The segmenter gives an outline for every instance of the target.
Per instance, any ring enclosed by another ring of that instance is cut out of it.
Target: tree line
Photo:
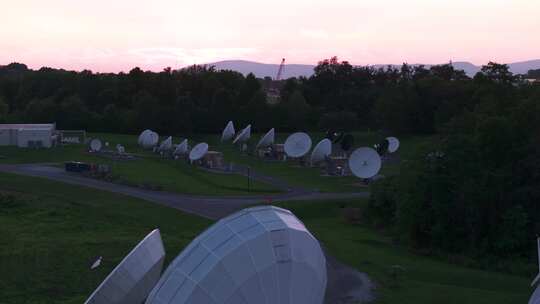
[[[493,93],[484,90],[486,81],[509,81],[518,86],[514,90],[527,94],[531,89],[523,84],[517,84],[518,78],[510,74],[506,66],[492,63],[486,66],[472,79],[460,70],[455,70],[450,64],[429,67],[404,65],[399,68],[356,67],[335,57],[319,62],[311,77],[292,78],[275,84],[281,88],[281,102],[275,105],[267,103],[266,89],[271,81],[255,78],[253,74],[245,75],[232,71],[219,71],[207,66],[193,66],[178,70],[167,68],[160,72],[143,71],[137,67],[126,73],[93,73],[87,70],[79,72],[44,67],[38,70],[28,69],[24,64],[14,63],[0,67],[0,119],[4,122],[56,122],[60,129],[85,129],[91,131],[138,133],[143,129],[150,128],[167,135],[220,132],[228,120],[234,120],[239,126],[251,123],[256,130],[261,131],[274,127],[281,131],[338,129],[353,130],[366,128],[387,130],[395,134],[434,134],[453,117],[474,107]]]
[[[23,64],[15,63],[0,67],[0,122],[57,122],[58,128],[138,134],[143,129],[151,128],[164,135],[182,135],[194,132],[220,132],[228,120],[234,120],[238,127],[251,123],[256,131],[265,131],[272,127],[282,131],[339,129],[348,131],[370,129],[396,134],[431,135],[435,141],[417,152],[415,157],[402,163],[401,173],[374,184],[367,215],[372,221],[393,231],[396,238],[416,248],[429,251],[441,251],[477,257],[490,256],[497,258],[532,258],[534,254],[533,239],[540,229],[540,85],[526,82],[523,77],[511,73],[506,65],[489,62],[473,78],[449,64],[428,67],[403,64],[400,68],[355,67],[334,57],[319,62],[312,76],[288,79],[278,83],[231,71],[219,71],[207,66],[193,66],[178,70],[167,68],[160,72],[150,72],[135,68],[128,73],[104,74],[87,71],[78,72],[47,68],[32,71]],[[280,86],[280,103],[273,105],[268,103],[265,90],[270,84]]]

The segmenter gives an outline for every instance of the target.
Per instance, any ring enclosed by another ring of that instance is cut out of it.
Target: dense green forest
[[[420,150],[414,158],[402,163],[401,174],[374,184],[368,214],[374,224],[388,228],[398,239],[426,252],[442,251],[448,253],[484,258],[507,259],[519,258],[533,260],[535,235],[540,232],[540,85],[528,83],[509,72],[507,65],[490,63],[472,78],[448,64],[430,67],[403,65],[400,69],[392,68],[355,67],[346,62],[333,58],[319,62],[312,77],[281,81],[281,103],[270,106],[266,101],[265,80],[231,71],[218,71],[206,66],[194,66],[179,70],[166,69],[158,73],[145,71],[135,68],[128,73],[98,74],[88,71],[76,72],[46,68],[31,70],[22,64],[14,63],[0,68],[0,122],[57,122],[59,128],[128,133],[137,133],[149,127],[163,134],[180,135],[196,132],[220,132],[227,120],[234,120],[238,128],[251,122],[256,130],[262,131],[275,126],[278,131],[339,129],[348,130],[372,129],[395,135],[431,135],[435,143]]]

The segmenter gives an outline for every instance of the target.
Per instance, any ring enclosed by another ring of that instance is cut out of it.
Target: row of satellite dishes
[[[377,144],[374,148],[366,147],[359,148],[352,152],[348,160],[350,169],[353,174],[360,178],[370,178],[378,174],[382,164],[381,155],[387,152],[392,153],[396,152],[399,147],[399,140],[394,137],[387,137],[383,143]],[[342,150],[349,150],[354,143],[354,138],[351,134],[347,134],[334,132],[328,132],[327,137],[316,144],[310,156],[310,160],[311,164],[315,164],[325,160],[332,154],[332,143],[341,143]],[[307,155],[312,146],[312,141],[309,135],[303,132],[297,132],[289,135],[284,144],[284,151],[288,157],[295,158],[301,158]],[[255,148],[260,149],[268,147],[274,144],[275,136],[275,130],[273,127],[264,135],[259,140]],[[234,139],[232,144],[244,143],[250,139],[251,135],[251,125],[247,125]],[[224,129],[222,133],[221,142],[230,141],[235,135],[235,130],[233,122],[229,121]],[[380,148],[385,148],[383,152]]]
[[[376,145],[372,148],[368,147],[361,147],[352,152],[348,160],[350,169],[353,174],[360,178],[370,178],[376,175],[380,170],[382,163],[381,155],[387,152],[392,153],[398,150],[399,146],[399,140],[394,137],[387,137],[384,142]],[[332,154],[332,148],[333,144],[340,143],[343,150],[349,150],[352,146],[354,142],[354,137],[350,134],[346,134],[334,132],[328,132],[326,137],[316,144],[309,158],[311,164],[316,164],[325,160]],[[306,156],[311,149],[312,145],[312,141],[309,135],[303,132],[297,132],[289,135],[284,144],[284,151],[288,157],[299,159]],[[156,132],[149,130],[145,130],[139,135],[138,143],[144,148],[155,148],[158,152],[173,151],[173,146],[172,137],[169,136],[158,145],[159,140],[159,136]],[[199,143],[189,150],[188,140],[184,139],[181,143],[175,146],[173,153],[175,155],[187,155],[191,162],[201,159],[208,151],[209,146],[206,142]],[[222,132],[221,141],[224,142],[232,140],[232,144],[245,144],[251,137],[251,125],[248,125],[237,134],[233,122],[229,121]],[[267,148],[273,145],[275,141],[275,129],[272,128],[260,138],[254,149],[262,149]]]
[[[109,145],[108,141],[107,143],[106,141],[104,145],[102,142],[99,138],[94,138],[90,141],[89,145],[90,151],[95,152],[99,152],[103,149],[103,145],[104,146],[108,147]],[[124,145],[118,144],[116,146],[117,153],[120,154],[124,154],[125,152],[125,147],[123,146]]]
[[[196,145],[190,150],[189,145],[188,139],[183,139],[179,144],[175,145],[173,144],[173,140],[171,136],[168,137],[164,140],[158,145],[159,139],[159,134],[151,130],[144,130],[139,136],[138,140],[138,144],[144,148],[148,149],[153,148],[158,152],[164,153],[165,152],[172,152],[174,156],[188,155],[189,160],[193,162],[200,159],[207,153],[209,148],[208,144],[203,142]]]

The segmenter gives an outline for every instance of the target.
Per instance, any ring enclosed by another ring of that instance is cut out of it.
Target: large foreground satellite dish
[[[200,143],[196,145],[195,145],[191,151],[190,150],[189,157],[190,161],[195,161],[201,159],[208,151],[208,144],[206,143]]]
[[[170,135],[169,137],[162,141],[159,148],[160,151],[168,151],[172,149],[172,138]]]
[[[205,304],[209,303],[234,304],[264,303],[269,304],[289,303],[300,304],[323,304],[327,281],[326,260],[319,243],[300,221],[290,211],[272,206],[262,206],[242,210],[220,220],[194,239],[170,264],[148,297],[146,304]]]
[[[308,153],[311,148],[312,143],[311,139],[308,134],[302,132],[298,132],[290,135],[286,140],[284,144],[284,149],[287,156],[295,158],[301,157]]]
[[[389,153],[392,153],[398,150],[400,144],[399,140],[395,137],[387,137],[386,140],[388,142],[388,146],[387,149]]]
[[[159,230],[155,229],[150,233],[122,260],[89,297],[85,303],[88,304],[105,304],[114,303],[121,304],[142,303],[159,280],[165,255],[164,247],[162,241]]]
[[[325,138],[318,143],[313,150],[311,156],[311,164],[314,164],[323,160],[332,153],[332,143],[329,138]]]
[[[229,121],[222,133],[221,142],[227,141],[233,138],[235,134],[235,130],[234,125],[232,121]]]
[[[274,128],[272,128],[262,137],[256,146],[256,149],[263,148],[265,148],[273,144],[274,142],[275,137],[275,133]]]
[[[174,153],[176,155],[178,155],[187,154],[188,150],[188,140],[186,139],[184,139],[180,144],[176,146]]]
[[[249,125],[243,129],[238,136],[234,139],[233,144],[246,142],[250,138],[251,134],[251,125]]]
[[[99,152],[102,148],[102,144],[101,140],[95,138],[90,141],[90,147],[91,151],[95,152]]]
[[[355,150],[351,155],[349,159],[349,167],[354,175],[360,178],[370,178],[376,175],[379,171],[381,167],[381,159],[378,153],[374,149],[367,147],[362,147]]]
[[[528,303],[529,304],[540,304],[540,286],[538,286],[532,295]]]

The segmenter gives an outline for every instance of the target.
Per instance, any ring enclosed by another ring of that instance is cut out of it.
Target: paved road
[[[278,179],[256,173],[251,175],[256,179],[271,183],[278,188],[288,190],[288,192],[274,195],[238,196],[232,196],[218,197],[187,195],[182,194],[141,189],[102,181],[90,178],[83,177],[75,173],[69,173],[60,168],[41,164],[6,165],[0,164],[0,171],[30,176],[45,178],[70,184],[79,185],[127,195],[174,208],[193,214],[215,220],[251,205],[266,201],[270,198],[274,201],[303,200],[313,200],[347,198],[368,197],[369,193],[365,192],[355,193],[321,193],[299,188],[291,187],[282,181]],[[372,292],[373,284],[367,275],[343,264],[330,255],[326,253],[328,283],[325,298],[325,304],[347,304],[368,302],[374,299]]]
[[[78,174],[66,172],[61,168],[49,166],[42,164],[19,164],[15,165],[7,164],[0,164],[0,171],[45,178],[66,183],[84,186],[131,196],[178,209],[188,213],[194,214],[211,219],[218,219],[236,211],[255,204],[268,201],[310,200],[317,200],[347,198],[361,198],[368,197],[369,193],[365,192],[353,193],[320,193],[299,188],[289,187],[290,191],[285,193],[268,195],[238,196],[204,196],[190,195],[161,191],[155,191],[126,186],[84,177]],[[278,183],[283,182],[270,177]],[[267,182],[269,177],[264,177]]]

